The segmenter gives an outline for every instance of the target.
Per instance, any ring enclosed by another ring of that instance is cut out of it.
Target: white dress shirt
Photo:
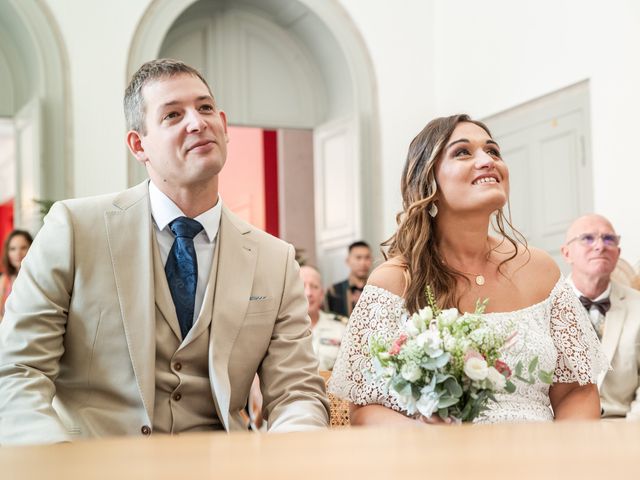
[[[194,245],[197,259],[198,271],[194,308],[194,314],[193,323],[197,320],[201,309],[205,291],[208,284],[221,217],[222,200],[219,195],[216,205],[193,219],[203,225],[203,230],[194,237]],[[163,265],[165,265],[175,237],[169,226],[172,221],[181,216],[186,216],[174,202],[162,192],[150,181],[149,187],[150,203],[152,216],[156,230],[156,236]]]
[[[598,309],[594,305],[588,310],[589,317],[597,332],[597,327],[605,321],[605,315],[602,315]],[[603,293],[597,297],[589,300],[596,302],[609,297],[611,293],[611,283],[609,283],[607,287]],[[584,293],[580,292],[574,284],[570,276],[568,276],[566,280],[572,288],[578,297],[583,296],[588,298]]]

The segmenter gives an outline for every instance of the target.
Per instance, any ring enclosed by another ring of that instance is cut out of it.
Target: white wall
[[[111,0],[107,1],[83,0],[44,0],[54,16],[62,33],[70,61],[73,134],[74,170],[74,195],[78,197],[120,190],[127,187],[126,149],[124,141],[125,127],[122,99],[126,83],[126,63],[130,45],[135,28],[150,0]]]
[[[399,178],[410,139],[434,116],[464,111],[481,118],[585,79],[590,79],[595,210],[610,217],[623,237],[624,256],[634,264],[640,257],[640,228],[636,223],[635,203],[631,197],[640,169],[634,146],[640,107],[640,62],[636,61],[640,39],[640,1],[546,0],[535,2],[515,2],[508,0],[405,0],[391,4],[388,0],[338,0],[352,19],[369,51],[376,74],[382,157],[382,212],[374,221],[383,222],[385,236],[395,229],[395,215],[400,207]],[[122,189],[126,186],[125,129],[121,101],[126,81],[126,61],[134,30],[151,0],[45,0],[61,29],[70,58],[73,113],[75,195],[80,196]]]
[[[635,139],[638,135],[640,103],[640,64],[637,53],[640,42],[640,3],[632,0],[614,0],[607,2],[584,0],[549,0],[534,2],[515,2],[508,0],[435,0],[435,58],[437,113],[442,116],[465,111],[476,117],[485,117],[585,79],[590,79],[592,148],[594,181],[594,206],[596,211],[610,218],[622,237],[623,257],[635,264],[640,258],[640,228],[638,224],[638,202],[633,195],[640,172],[640,162],[635,151]]]
[[[376,220],[384,223],[383,231],[386,239],[396,228],[395,216],[401,208],[400,185],[400,176],[410,141],[434,115],[435,107],[434,55],[433,16],[433,2],[421,0],[403,0],[395,3],[384,0],[340,0],[359,30],[369,50],[377,77],[382,156],[383,196],[383,211]]]

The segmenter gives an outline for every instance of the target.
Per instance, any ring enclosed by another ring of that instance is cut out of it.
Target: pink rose
[[[496,360],[494,366],[495,369],[502,374],[508,379],[511,377],[512,373],[508,365],[504,362],[500,360]]]
[[[401,348],[406,342],[408,338],[409,337],[405,334],[401,334],[393,343],[388,353],[391,355],[396,355],[400,353],[401,349]]]

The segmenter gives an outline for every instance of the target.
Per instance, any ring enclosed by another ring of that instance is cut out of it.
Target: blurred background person
[[[319,370],[332,371],[346,326],[347,318],[336,314],[326,312],[321,309],[325,292],[323,288],[321,275],[317,269],[309,265],[300,267],[300,275],[304,285],[305,295],[308,301],[308,312],[312,327],[312,338],[313,348],[319,362]]]
[[[372,267],[372,256],[370,247],[365,241],[358,241],[351,244],[348,249],[348,255],[346,259],[346,263],[350,271],[348,278],[331,286],[326,295],[326,305],[328,310],[337,314],[349,317],[358,300],[366,282]]]
[[[8,236],[3,246],[2,261],[2,274],[0,274],[0,321],[4,315],[4,311],[6,301],[11,291],[13,283],[20,269],[21,264],[27,253],[33,241],[32,237],[29,232],[22,230],[13,230]]]

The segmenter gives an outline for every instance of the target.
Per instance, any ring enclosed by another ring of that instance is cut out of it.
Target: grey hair
[[[128,130],[133,130],[143,135],[146,135],[146,129],[145,120],[146,108],[142,91],[145,85],[156,80],[172,77],[183,74],[191,75],[200,79],[204,83],[213,99],[213,95],[207,82],[198,70],[178,60],[168,59],[157,59],[144,63],[132,77],[130,82],[126,89],[124,97],[124,111]]]

